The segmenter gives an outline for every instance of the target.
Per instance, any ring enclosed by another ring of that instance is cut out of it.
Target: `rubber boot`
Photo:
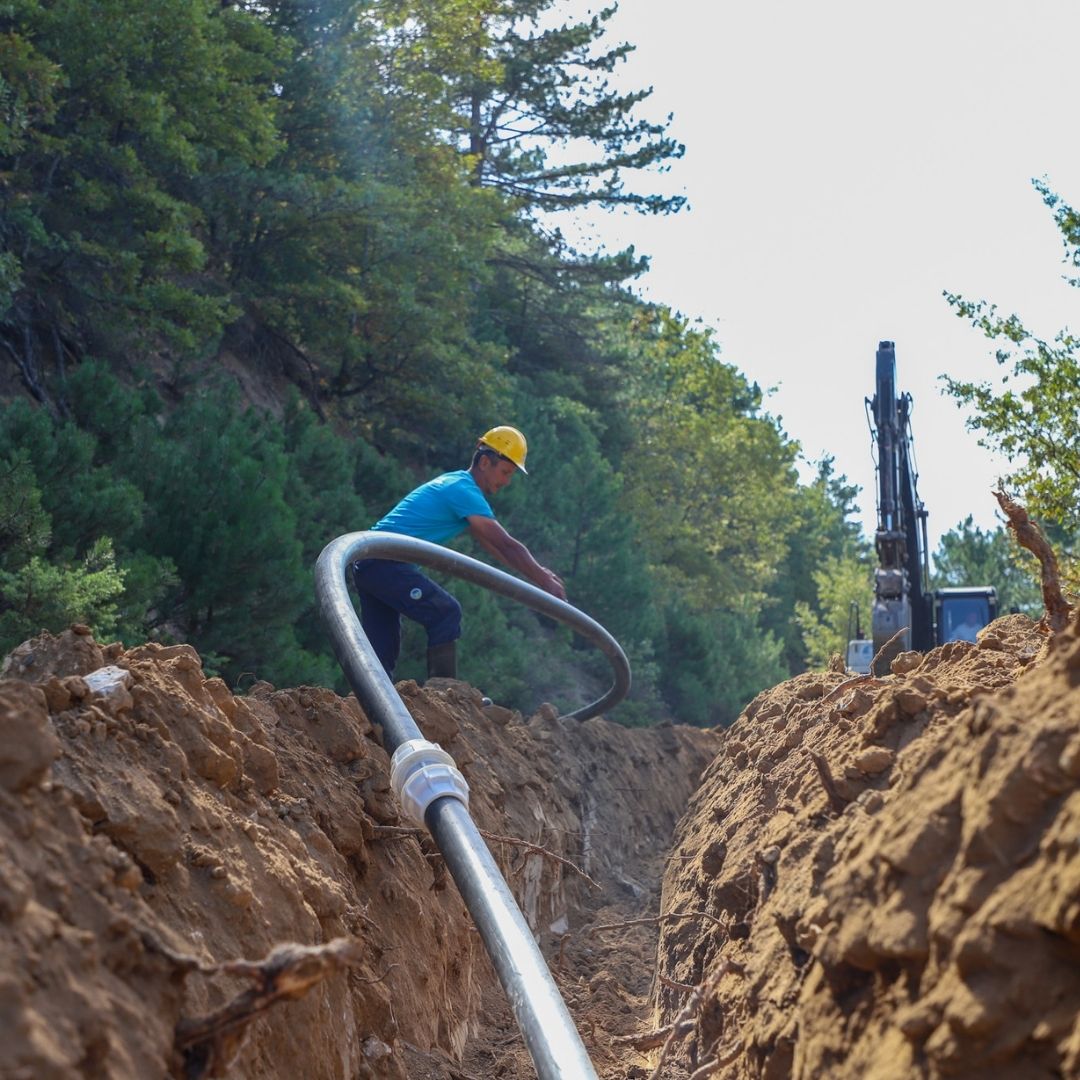
[[[427,651],[427,672],[428,678],[457,678],[456,653],[456,641],[451,641],[431,647]]]

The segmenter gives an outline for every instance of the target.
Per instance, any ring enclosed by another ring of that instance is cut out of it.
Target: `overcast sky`
[[[1048,337],[1067,324],[1080,329],[1080,291],[1065,285],[1061,237],[1030,179],[1045,176],[1066,201],[1080,205],[1080,141],[1077,136],[1080,3],[950,0],[879,3],[868,0],[717,2],[694,0],[621,0],[608,36],[638,46],[619,77],[626,86],[654,86],[648,115],[675,114],[671,133],[686,145],[686,154],[662,180],[662,190],[686,194],[691,208],[671,218],[599,215],[581,223],[585,233],[613,250],[632,243],[653,262],[638,291],[714,328],[725,359],[764,387],[776,387],[768,407],[811,460],[832,454],[839,470],[863,489],[859,502],[867,535],[874,530],[874,471],[863,399],[872,395],[877,341],[895,340],[899,388],[911,393],[920,494],[928,509],[931,544],[970,513],[981,527],[994,527],[997,507],[989,491],[1003,463],[978,446],[954,400],[941,394],[940,373],[971,379],[995,379],[994,346],[954,314],[941,295],[945,289],[1022,314],[1032,329]],[[568,0],[567,9],[577,15],[596,7]]]

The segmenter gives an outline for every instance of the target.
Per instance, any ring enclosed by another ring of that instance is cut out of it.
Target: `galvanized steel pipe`
[[[347,573],[352,563],[363,558],[382,558],[416,563],[457,576],[516,600],[567,625],[601,648],[615,670],[614,684],[602,698],[567,715],[582,721],[621,701],[630,687],[630,668],[622,648],[605,629],[578,609],[509,574],[462,554],[425,541],[390,533],[369,531],[343,535],[326,546],[316,564],[316,592],[322,618],[330,634],[335,654],[366,715],[382,725],[385,750],[391,754],[405,741],[424,738],[376,656],[361,627],[348,592]],[[526,922],[465,805],[455,797],[439,797],[429,805],[424,818],[475,923],[510,1002],[540,1080],[595,1080],[596,1075],[577,1031]]]

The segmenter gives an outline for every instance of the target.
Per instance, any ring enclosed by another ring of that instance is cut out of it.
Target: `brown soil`
[[[1075,624],[1053,637],[1021,616],[1007,616],[967,643],[899,657],[882,680],[831,672],[803,675],[760,695],[724,734],[674,727],[630,731],[600,719],[577,725],[545,705],[527,721],[452,680],[398,687],[425,735],[451,751],[470,783],[472,809],[542,945],[602,1080],[770,1077],[1080,1077],[1080,632]],[[21,645],[4,663],[0,694],[0,1078],[208,1076],[468,1080],[535,1075],[468,915],[427,838],[400,818],[377,733],[354,701],[315,687],[280,691],[264,683],[235,698],[187,646],[101,647],[81,628]]]

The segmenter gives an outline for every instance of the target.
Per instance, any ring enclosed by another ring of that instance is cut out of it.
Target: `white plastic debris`
[[[132,677],[130,672],[115,665],[108,665],[81,677],[91,691],[107,697],[111,696],[121,689],[125,690],[131,685]]]
[[[128,689],[134,680],[130,672],[114,665],[110,665],[101,668],[82,677],[89,690],[92,697],[97,699],[97,703],[113,714],[118,714],[132,709],[134,704],[133,698]]]

